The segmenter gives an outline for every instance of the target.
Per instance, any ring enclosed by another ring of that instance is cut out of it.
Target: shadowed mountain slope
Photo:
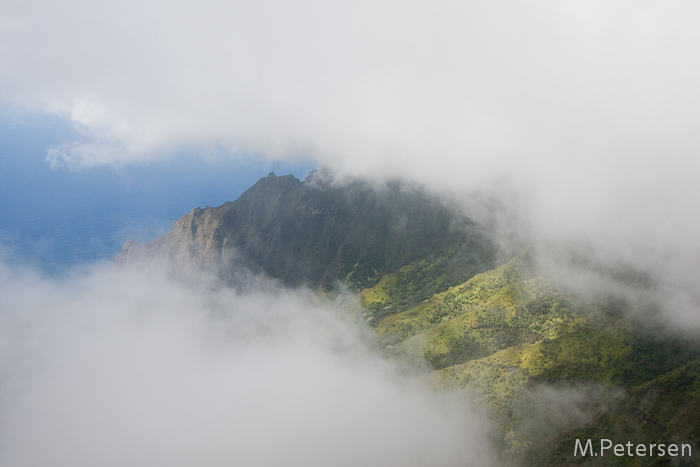
[[[117,264],[127,264],[154,257],[163,259],[169,269],[176,270],[193,263],[202,268],[216,271],[223,277],[233,279],[240,268],[267,275],[289,286],[330,287],[340,280],[357,290],[374,284],[384,275],[416,261],[427,259],[440,264],[444,283],[448,285],[459,283],[492,266],[493,247],[479,226],[424,190],[396,182],[378,189],[359,180],[337,185],[323,173],[313,172],[303,183],[291,175],[278,177],[273,173],[260,180],[237,199],[217,207],[196,208],[174,223],[167,235],[148,244],[126,243],[116,260]],[[419,299],[429,296],[435,290],[426,290]]]

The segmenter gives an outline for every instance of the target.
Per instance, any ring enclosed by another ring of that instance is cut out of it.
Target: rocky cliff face
[[[340,185],[329,181],[327,175],[314,172],[303,183],[291,175],[278,177],[273,173],[260,180],[237,199],[217,207],[196,208],[174,223],[167,235],[148,244],[126,243],[116,260],[117,264],[128,264],[148,258],[161,258],[169,269],[176,269],[192,263],[199,267],[215,271],[224,277],[232,277],[237,268],[244,267],[256,273],[262,272],[291,286],[329,287],[339,280],[346,280],[351,287],[358,289],[375,284],[382,275],[424,258],[450,257],[444,266],[455,284],[491,267],[494,248],[480,227],[424,190],[397,183],[381,188],[374,188],[363,182],[356,181]]]

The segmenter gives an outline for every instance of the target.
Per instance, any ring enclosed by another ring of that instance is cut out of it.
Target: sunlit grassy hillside
[[[575,438],[618,439],[638,443],[689,442],[697,452],[700,435],[700,350],[693,342],[662,333],[638,320],[628,303],[612,297],[583,301],[558,289],[550,278],[538,274],[527,252],[494,269],[477,275],[463,283],[448,288],[441,279],[439,267],[425,260],[385,276],[362,295],[367,320],[374,324],[388,355],[425,363],[432,369],[437,387],[469,390],[469,398],[490,412],[498,427],[496,438],[502,449],[504,463],[518,465],[696,465],[692,459],[669,458],[620,458],[572,457]],[[442,283],[444,288],[409,309],[401,305],[417,290],[439,289]]]

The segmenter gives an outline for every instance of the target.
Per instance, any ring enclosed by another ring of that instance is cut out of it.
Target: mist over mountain
[[[473,198],[475,218],[465,216],[465,205],[408,182],[375,183],[354,179],[337,179],[320,170],[301,181],[290,175],[264,177],[237,199],[217,207],[197,208],[175,222],[166,236],[146,244],[126,243],[115,265],[94,266],[62,278],[52,278],[0,263],[0,463],[3,467],[69,465],[81,467],[129,465],[312,465],[508,466],[612,465],[618,458],[574,455],[576,439],[610,439],[617,443],[683,445],[685,455],[624,458],[620,465],[694,465],[700,449],[700,348],[693,337],[660,325],[655,278],[632,268],[608,268],[583,248],[569,250],[569,268],[560,270],[547,264],[539,243],[515,252],[504,248],[502,223],[488,221],[510,214],[488,198]]]
[[[382,185],[354,179],[339,181],[326,172],[313,172],[303,183],[292,176],[267,175],[233,202],[217,207],[197,208],[173,224],[169,234],[148,244],[127,243],[115,261],[123,270],[150,264],[173,276],[194,266],[197,275],[212,273],[228,287],[260,290],[260,277],[273,279],[290,290],[311,288],[347,304],[356,303],[349,315],[353,321],[369,323],[382,357],[430,376],[438,392],[467,391],[463,403],[476,404],[494,426],[489,433],[490,462],[506,466],[564,465],[575,461],[587,465],[609,465],[591,458],[571,456],[576,438],[629,439],[636,443],[682,443],[695,454],[700,446],[700,424],[697,419],[700,349],[693,339],[680,335],[674,327],[660,326],[663,315],[654,275],[633,267],[601,263],[581,246],[561,252],[567,266],[546,263],[551,253],[535,242],[511,258],[501,238],[504,224],[490,221],[509,214],[487,197],[471,201],[481,209],[480,224],[465,215],[465,207],[415,185],[397,182]],[[667,465],[665,455],[646,464],[626,459],[625,465]],[[692,465],[694,459],[686,455],[679,465]]]

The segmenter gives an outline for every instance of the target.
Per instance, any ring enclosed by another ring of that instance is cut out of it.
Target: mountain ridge
[[[450,283],[456,283],[492,267],[495,247],[481,227],[456,209],[422,188],[397,182],[378,187],[356,180],[338,184],[327,173],[314,171],[302,182],[290,174],[279,177],[272,173],[261,179],[234,201],[216,207],[196,208],[175,222],[166,236],[147,244],[126,243],[116,259],[117,265],[124,265],[154,256],[163,259],[169,269],[178,269],[190,264],[213,271],[231,280],[237,267],[244,267],[255,273],[263,273],[289,286],[332,288],[339,281],[344,281],[356,291],[375,284],[383,275],[420,260],[441,257]]]

